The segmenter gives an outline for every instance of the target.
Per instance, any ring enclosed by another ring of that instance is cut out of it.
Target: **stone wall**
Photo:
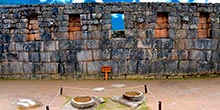
[[[4,78],[11,77],[28,79],[51,78],[59,79],[65,76],[69,76],[76,78],[90,77],[91,74],[101,75],[101,66],[112,66],[112,75],[119,76],[124,74],[133,75],[139,75],[148,76],[157,73],[154,75],[170,75],[202,73],[216,73],[220,72],[220,24],[219,20],[220,14],[220,4],[174,3],[84,3],[80,4],[42,5],[0,6],[0,76]],[[117,13],[124,14],[125,29],[118,33],[111,30],[111,13]]]

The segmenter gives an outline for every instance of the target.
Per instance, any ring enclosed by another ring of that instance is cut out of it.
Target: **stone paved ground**
[[[66,103],[68,99],[66,96],[73,96],[85,94],[88,95],[94,95],[106,97],[109,97],[122,94],[126,87],[131,89],[128,90],[139,90],[144,91],[143,87],[138,85],[142,85],[147,84],[149,88],[148,94],[146,94],[147,100],[146,104],[153,110],[157,110],[157,106],[158,100],[162,100],[162,110],[219,110],[220,106],[220,78],[207,78],[203,79],[199,79],[177,80],[116,80],[102,81],[98,80],[94,81],[87,81],[53,80],[39,81],[41,80],[0,80],[0,110],[16,110],[15,103],[21,98],[29,98],[43,102],[43,107],[36,110],[45,110],[45,106],[48,105],[58,92],[61,85],[79,88],[87,88],[82,90],[76,90],[64,88],[63,93],[65,96],[58,96],[56,100],[50,106],[50,110],[57,110]],[[98,92],[91,91],[96,87],[105,87],[104,91]],[[115,84],[125,84],[124,88],[114,88],[110,85]],[[131,88],[129,87],[138,86],[137,88]]]

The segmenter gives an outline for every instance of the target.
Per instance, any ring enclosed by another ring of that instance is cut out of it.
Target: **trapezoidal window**
[[[111,26],[112,32],[112,38],[124,38],[125,36],[124,28],[125,30],[124,21],[124,14],[122,13],[112,13],[111,16],[111,24],[112,28]]]
[[[76,39],[76,33],[79,31],[81,31],[81,25],[80,18],[80,14],[72,14],[70,15],[69,16],[69,28],[68,26],[69,39],[72,40]]]
[[[210,25],[210,20],[209,13],[200,13],[198,25],[198,38],[210,38],[210,30],[211,32]]]
[[[166,12],[158,12],[157,15],[156,23],[155,34],[155,38],[167,38],[168,36],[168,13]]]
[[[27,32],[26,40],[30,41],[39,40],[40,40],[39,31],[39,27],[38,18],[37,14],[32,14],[34,15],[30,15],[28,19],[28,23]]]

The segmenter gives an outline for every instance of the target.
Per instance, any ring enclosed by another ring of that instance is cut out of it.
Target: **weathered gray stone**
[[[78,61],[91,61],[92,59],[92,50],[83,50],[77,53],[77,57]]]
[[[146,74],[150,72],[150,65],[149,60],[139,60],[137,65],[138,67],[138,74]]]
[[[195,72],[196,71],[196,67],[197,65],[196,61],[180,61],[179,64],[179,72],[186,72],[184,73]]]
[[[9,73],[12,74],[22,74],[23,72],[23,67],[21,62],[12,62],[14,63],[9,63],[8,67],[9,65]]]
[[[87,48],[90,49],[98,49],[99,48],[99,44],[98,40],[89,40],[85,41],[87,42]]]
[[[157,60],[159,61],[150,62],[150,72],[153,73],[157,73],[164,72],[164,61],[162,60]]]
[[[130,59],[137,60],[145,60],[148,56],[145,49],[132,49],[130,52]]]
[[[68,48],[72,49],[79,50],[87,48],[86,47],[86,43],[82,40],[75,40],[70,43],[70,47]]]
[[[197,68],[196,66],[198,72],[210,72],[214,71],[215,68],[216,70],[216,65],[212,62],[203,61],[199,61],[197,64]]]
[[[93,73],[100,74],[101,72],[102,62],[100,61],[92,61],[94,62],[89,62],[87,63],[88,67],[87,65],[88,69],[87,67],[88,70],[88,73]]]
[[[19,52],[24,50],[23,46],[24,48],[24,43],[20,42],[19,42],[15,44],[16,51],[18,51]]]
[[[32,63],[26,62],[27,63],[23,63],[23,69],[25,74],[32,74],[33,73],[34,65]]]
[[[62,40],[64,41],[60,41],[59,44],[59,48],[65,50],[70,48],[70,46],[71,42],[67,40]]]
[[[24,42],[26,39],[24,35],[16,34],[14,37],[14,41],[17,42]]]
[[[172,39],[154,39],[153,42],[153,48],[162,49],[169,49],[173,48],[173,43],[174,43]]]
[[[127,73],[130,74],[134,74],[138,73],[138,65],[137,67],[138,63],[138,60],[130,60],[126,63],[128,63],[127,68]]]
[[[111,51],[110,49],[100,49],[98,50],[93,50],[93,60],[109,60],[110,59]]]
[[[217,40],[213,39],[201,39],[193,41],[195,42],[195,49],[211,50],[213,50],[217,49]]]
[[[113,49],[111,53],[111,58],[115,60],[120,60],[118,59],[123,60],[131,58],[130,57],[130,53],[129,49]]]
[[[6,57],[8,61],[18,61],[18,53],[12,52],[10,53],[6,53]]]
[[[137,42],[137,48],[151,48],[152,46],[152,40],[150,39],[138,39]]]
[[[52,52],[51,57],[51,61],[56,62],[60,61],[61,59],[59,53],[59,51],[54,51],[56,52]]]
[[[195,47],[195,43],[193,39],[186,39],[186,49],[194,49]]]
[[[187,30],[187,38],[195,38],[199,35],[197,33],[199,32],[196,30]]]
[[[44,73],[58,73],[58,64],[56,63],[45,63],[44,66]]]
[[[199,51],[195,50],[193,51],[189,51],[189,59],[194,60],[201,60],[206,61],[211,59],[211,51]]]
[[[108,49],[112,47],[112,43],[111,40],[107,39],[102,39],[104,40],[100,40],[99,43],[101,49]]]
[[[125,47],[126,39],[124,38],[115,38],[111,40],[112,46],[112,48],[118,49],[123,48]]]
[[[31,62],[40,62],[40,53],[38,52],[31,52],[33,53],[29,53],[29,58]]]
[[[22,62],[28,62],[29,60],[29,53],[27,52],[22,52],[18,53],[18,60]]]
[[[177,30],[176,34],[176,38],[180,38],[181,39],[182,38],[186,38],[187,36],[187,30]]]
[[[43,50],[43,47],[42,43],[38,42],[26,42],[24,45],[24,50],[30,52],[39,52]]]
[[[117,60],[118,66],[118,74],[127,74],[127,73],[128,69],[127,71],[128,63],[126,60],[119,60],[118,62]]]
[[[216,51],[214,51],[213,53],[212,51],[212,56],[211,60],[214,61],[220,61],[220,52]]]
[[[171,73],[179,72],[178,71],[178,61],[173,61],[169,60],[165,62],[165,71]]]
[[[134,38],[135,38],[139,35],[138,34],[136,29],[126,29],[125,32],[125,36],[129,38],[129,37]]]
[[[54,41],[47,41],[49,42],[45,42],[44,45],[44,50],[47,51],[55,51],[56,49],[56,42]]]
[[[33,73],[37,74],[35,73],[42,73],[40,74],[44,73],[44,65],[40,63],[33,63]]]
[[[43,52],[41,53],[40,54],[40,61],[43,62],[50,62],[51,54],[50,52]]]

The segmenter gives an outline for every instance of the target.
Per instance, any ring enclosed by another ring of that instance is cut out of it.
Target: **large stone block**
[[[109,60],[110,59],[111,51],[110,49],[100,49],[98,50],[93,50],[93,60]]]
[[[18,60],[22,62],[28,62],[29,60],[29,53],[27,52],[19,52],[18,55]]]
[[[126,39],[124,38],[114,38],[111,40],[112,46],[112,48],[116,49],[120,49],[125,47],[126,41]]]
[[[33,63],[33,73],[35,74],[40,73],[40,74],[44,73],[44,65],[41,63]]]
[[[172,58],[170,59],[175,60],[179,60],[177,59],[182,60],[187,60],[189,55],[188,56],[188,51],[186,50],[172,50]]]
[[[56,63],[45,63],[44,66],[44,73],[58,73],[58,64]]]
[[[152,46],[152,40],[150,39],[138,39],[137,42],[137,48],[151,48]]]
[[[186,49],[194,49],[195,47],[195,43],[193,39],[186,39]]]
[[[21,62],[14,62],[12,63],[8,63],[7,67],[8,66],[7,68],[9,73],[10,74],[22,74],[23,72],[23,67]]]
[[[172,39],[154,39],[153,42],[153,48],[162,49],[172,49],[173,47],[173,46],[174,43]]]
[[[40,62],[40,53],[38,52],[31,52],[33,53],[29,53],[29,58],[31,62]]]
[[[14,52],[10,52],[12,53],[6,53],[6,57],[8,61],[18,61],[18,53]]]
[[[197,30],[187,30],[187,38],[193,39],[191,38],[196,38],[198,36],[197,32],[198,34]]]
[[[175,61],[169,60],[165,62],[165,72],[173,73],[178,72],[178,61]]]
[[[130,60],[128,61],[127,62],[128,65],[127,66],[127,73],[130,74],[134,75],[138,73],[138,60]]]
[[[137,72],[138,70],[138,74],[146,74],[150,72],[150,65],[149,60],[139,60],[137,66],[138,68]]]
[[[48,33],[45,32],[41,34],[41,40],[45,41],[49,41],[52,40],[51,34],[49,33]]]
[[[192,50],[194,51],[189,51],[189,59],[192,60],[196,60],[196,61],[200,60],[207,61],[211,59],[211,51],[204,51]]]
[[[99,41],[97,40],[87,40],[86,42],[88,50],[89,49],[95,49],[99,48]]]
[[[214,61],[219,62],[220,60],[220,52],[216,51],[214,51],[213,53],[212,51],[212,56],[211,60]]]
[[[100,74],[101,72],[102,62],[100,61],[92,61],[94,62],[89,62],[87,63],[87,67],[88,73],[93,73]]]
[[[30,52],[38,52],[43,51],[43,43],[39,42],[26,42],[24,45],[24,50]]]
[[[87,73],[87,62],[78,62],[78,65],[77,72],[82,73]]]
[[[4,35],[2,36],[3,42],[7,43],[11,43],[10,42],[12,39],[13,38],[9,35]]]
[[[66,50],[70,48],[71,41],[67,40],[62,40],[60,41],[59,42],[59,49]]]
[[[2,73],[5,74],[10,74],[10,70],[9,63],[1,63],[2,69]]]
[[[43,62],[50,62],[51,60],[50,61],[51,55],[51,53],[49,52],[41,52],[40,55],[40,61]]]
[[[125,60],[119,60],[117,61],[118,67],[118,73],[121,74],[127,74],[128,70],[127,67],[128,69],[128,62]]]
[[[81,50],[81,49],[85,49],[86,47],[86,43],[82,40],[75,40],[71,42],[70,45],[70,49]]]
[[[187,36],[187,30],[177,30],[176,34],[176,38],[180,38],[180,39],[188,37]]]
[[[44,43],[44,50],[47,51],[55,51],[56,49],[56,42],[54,41],[48,41]]]
[[[180,61],[179,64],[179,72],[190,73],[191,72],[195,72],[196,70],[197,65],[196,61]]]
[[[143,60],[147,58],[148,57],[147,53],[145,49],[132,49],[130,52],[130,58],[136,60]]]
[[[216,50],[217,48],[217,44],[218,44],[217,40],[213,39],[200,39],[198,40],[194,40],[195,44],[195,49],[211,50]]]
[[[99,40],[99,44],[101,49],[107,49],[112,48],[112,44],[111,40],[107,39],[101,39],[103,40]]]
[[[23,64],[23,69],[25,74],[30,74],[34,73],[34,65],[32,63],[28,62],[24,63]]]
[[[214,35],[210,36],[214,38],[220,39],[220,29],[214,29],[213,32]]]
[[[113,49],[111,53],[111,58],[114,60],[125,60],[130,58],[130,50],[128,49]]]
[[[2,73],[2,65],[0,63],[0,77]]]
[[[125,32],[125,36],[128,38],[137,38],[138,34],[137,30],[135,29],[126,29]]]
[[[52,52],[51,57],[51,61],[56,62],[61,61],[61,59],[59,53],[61,52],[58,51],[54,51],[56,52]]]
[[[157,73],[164,72],[164,64],[165,64],[163,60],[160,60],[156,61],[150,62],[150,73]]]
[[[177,49],[185,49],[186,47],[186,40],[184,39],[175,39],[174,42],[174,48]]]
[[[14,37],[14,41],[17,42],[24,42],[26,39],[27,38],[23,35],[19,34],[15,34]]]
[[[216,71],[217,69],[217,65],[215,63],[211,62],[204,61],[200,61],[198,62],[197,63],[197,71],[200,72],[209,72],[209,73],[213,71]]]
[[[155,50],[157,51],[152,51],[154,52],[153,55],[156,55],[157,60],[163,60],[161,59],[165,60],[173,58],[172,57],[172,50]]]
[[[220,72],[220,63],[217,63],[217,72]]]
[[[19,52],[24,51],[24,43],[22,42],[17,42],[15,45],[16,51],[18,51]]]
[[[92,59],[92,50],[83,50],[77,53],[77,60],[80,61],[91,61]]]

